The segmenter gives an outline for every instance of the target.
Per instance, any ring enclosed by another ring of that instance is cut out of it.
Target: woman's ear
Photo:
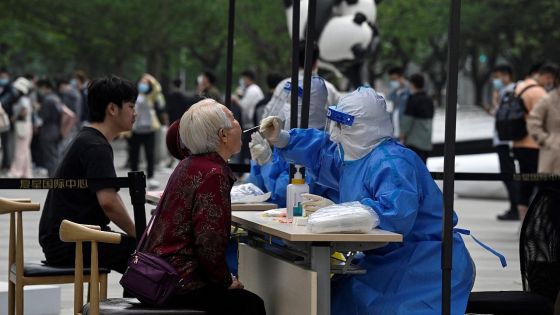
[[[227,134],[223,128],[220,128],[218,132],[219,138],[220,138],[222,142],[227,143]]]

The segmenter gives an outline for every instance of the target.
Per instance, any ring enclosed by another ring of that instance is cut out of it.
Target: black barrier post
[[[310,92],[311,78],[313,63],[312,56],[313,58],[313,50],[315,42],[315,32],[314,28],[316,16],[317,0],[309,0],[307,24],[306,34],[305,51],[304,76],[303,81],[303,98],[302,103],[300,128],[308,128],[310,99]]]
[[[143,171],[128,172],[129,186],[129,191],[133,207],[136,236],[138,241],[143,233],[146,227],[146,216],[145,212],[146,192],[146,177]]]
[[[299,74],[299,57],[300,13],[300,0],[294,0],[292,7],[292,62],[291,85],[290,120],[290,129],[297,128],[298,126],[298,114],[299,108],[298,104]],[[292,178],[295,173],[295,166],[290,162],[289,178]]]
[[[290,129],[297,128],[298,118],[298,98],[299,76],[299,33],[300,25],[300,0],[294,0],[292,8],[292,52],[291,87],[290,127]]]
[[[445,315],[451,314],[451,283],[453,228],[452,223],[453,217],[454,195],[455,150],[455,146],[457,103],[458,73],[459,40],[460,32],[460,0],[451,0],[450,5],[448,41],[448,72],[445,127],[443,199],[444,203],[442,229],[442,255],[441,259],[442,269],[442,304],[441,312]]]
[[[231,109],[232,79],[233,55],[234,33],[235,4],[235,0],[229,0],[228,30],[227,41],[227,53],[226,76],[225,103],[226,107]]]

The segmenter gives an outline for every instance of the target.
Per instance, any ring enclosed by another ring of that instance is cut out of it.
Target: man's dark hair
[[[558,67],[553,64],[547,63],[548,64],[544,64],[539,70],[538,73],[541,74],[550,74],[554,76],[556,79],[558,76],[558,71],[559,71]]]
[[[501,65],[497,65],[493,70],[494,73],[498,73],[507,74],[512,78],[513,78],[513,69],[510,65],[506,64],[499,64]]]
[[[138,95],[137,87],[131,82],[112,75],[112,76],[96,79],[90,82],[88,86],[88,99],[89,117],[91,122],[103,122],[105,118],[106,109],[109,103],[114,103],[121,109],[124,102],[135,102]]]
[[[267,75],[266,79],[267,85],[269,89],[274,89],[280,82],[283,79],[281,75],[277,73],[271,73]]]
[[[205,76],[211,84],[214,85],[216,82],[216,76],[210,71],[208,70],[201,73]]]
[[[40,88],[44,87],[48,88],[52,90],[55,87],[50,79],[41,79],[39,80],[38,80],[37,84],[36,84],[38,88]]]
[[[244,70],[246,71],[241,72],[240,76],[242,77],[246,77],[250,79],[251,81],[255,81],[255,73],[253,71],[249,70]]]
[[[178,77],[174,79],[172,83],[175,88],[181,88],[182,84],[182,82],[181,78]]]
[[[26,73],[22,76],[31,81],[33,81],[36,77],[36,75],[30,72]]]
[[[0,73],[5,73],[10,74],[10,73],[6,67],[0,67]]]
[[[418,89],[422,89],[424,88],[425,80],[423,76],[421,74],[417,73],[412,75],[409,80],[412,85],[416,88]]]
[[[305,48],[306,42],[304,41],[300,41],[299,46],[299,66],[302,70],[303,69],[305,64]],[[319,48],[316,42],[314,42],[313,45],[312,64],[314,64],[318,60],[319,56],[320,53]]]
[[[531,65],[527,74],[529,76],[533,75],[539,72],[540,68],[544,65],[544,62],[536,62]]]
[[[388,69],[388,74],[391,75],[403,76],[404,74],[404,69],[402,67],[396,66],[394,66]]]
[[[69,85],[70,83],[70,82],[67,78],[63,77],[59,78],[57,78],[56,81],[56,85],[57,89],[60,89],[61,85]]]

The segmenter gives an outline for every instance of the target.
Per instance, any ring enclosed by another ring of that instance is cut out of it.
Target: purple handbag
[[[153,215],[138,244],[136,250],[129,260],[127,268],[120,281],[120,283],[130,294],[138,299],[142,303],[153,306],[163,306],[173,296],[177,289],[183,285],[183,280],[172,265],[163,259],[154,255],[140,251],[143,245],[144,239],[154,220],[157,216],[160,210],[158,205],[157,212]]]

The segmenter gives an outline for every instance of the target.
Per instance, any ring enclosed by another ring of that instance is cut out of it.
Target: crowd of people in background
[[[21,178],[53,176],[63,152],[82,126],[88,124],[87,87],[89,80],[83,71],[54,79],[40,78],[31,74],[15,77],[4,67],[0,72],[0,104],[10,120],[10,128],[1,133],[2,153],[1,176]],[[557,89],[558,69],[552,64],[539,64],[534,66],[523,80],[515,82],[512,67],[508,65],[498,65],[493,72],[493,107],[488,111],[493,114],[507,93],[520,93],[527,110],[528,137],[514,141],[501,141],[495,131],[493,143],[499,158],[501,173],[512,173],[559,172],[560,136],[555,132],[559,98]],[[180,77],[172,81],[169,89],[164,89],[156,78],[146,73],[136,80],[139,95],[136,105],[137,118],[132,131],[122,135],[126,139],[128,159],[124,169],[139,170],[142,158],[140,151],[143,147],[148,188],[153,189],[161,186],[154,176],[155,169],[160,166],[171,168],[176,162],[161,148],[167,126],[178,120],[191,105],[205,98],[212,98],[224,104],[225,95],[218,89],[216,76],[211,71],[203,71],[197,77],[191,89]],[[432,127],[435,109],[432,99],[427,92],[425,77],[419,72],[406,77],[402,67],[393,67],[388,70],[388,85],[387,98],[392,108],[395,131],[394,137],[415,151],[425,163],[432,149]],[[238,86],[231,98],[231,111],[244,130],[258,125],[263,117],[279,114],[280,108],[274,104],[286,102],[286,81],[279,74],[271,73],[266,76],[267,88],[261,88],[256,73],[248,69],[241,72]],[[525,211],[534,188],[530,183],[505,182],[510,201],[510,207],[505,213],[498,216],[498,220],[517,220]],[[232,158],[233,162],[248,164],[250,157],[248,145],[251,139],[248,133],[243,135],[243,146],[240,154]],[[328,104],[335,104],[340,95],[336,88],[326,80],[328,95]],[[303,64],[298,77],[303,77]]]
[[[15,178],[52,177],[66,149],[81,128],[89,124],[87,98],[87,88],[89,80],[84,72],[78,71],[71,75],[52,78],[43,77],[39,78],[32,74],[15,76],[3,67],[0,71],[0,101],[2,108],[9,120],[9,127],[0,133],[2,151],[0,176]],[[154,177],[155,169],[160,166],[171,168],[176,162],[162,149],[166,127],[178,120],[191,105],[205,98],[211,98],[223,103],[225,97],[216,85],[217,78],[211,71],[203,71],[197,77],[190,89],[181,78],[175,78],[169,89],[165,90],[157,79],[148,73],[144,74],[136,81],[139,94],[136,104],[137,118],[132,130],[123,134],[127,147],[127,161],[122,169],[139,170],[142,158],[146,163],[147,184],[150,189],[159,188],[160,184]],[[232,97],[232,111],[237,119],[247,128],[254,126],[260,121],[264,107],[281,78],[278,74],[267,75],[268,88],[265,93],[257,84],[254,72],[247,70],[241,73],[238,89]],[[233,159],[237,162],[248,162],[250,158],[246,143],[242,152]]]
[[[88,113],[87,102],[87,89],[88,79],[83,72],[77,71],[71,76],[58,78],[54,80],[38,77],[32,74],[27,74],[13,79],[11,73],[3,67],[0,71],[0,101],[3,110],[9,118],[9,127],[0,134],[2,147],[2,153],[1,174],[8,177],[28,178],[33,176],[33,166],[37,175],[43,177],[53,175],[59,162],[59,157],[83,124],[87,122]]]

